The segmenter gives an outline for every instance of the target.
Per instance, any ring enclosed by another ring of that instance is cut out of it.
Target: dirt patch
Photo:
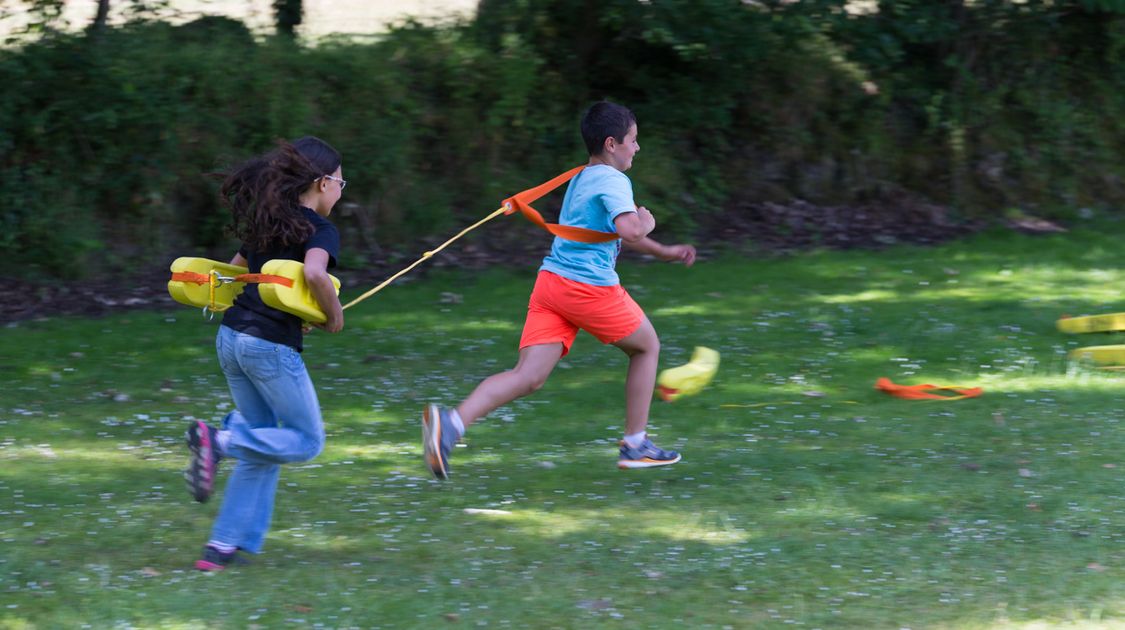
[[[797,251],[818,248],[838,249],[879,248],[897,244],[933,245],[970,234],[985,227],[985,223],[955,219],[948,208],[904,195],[895,198],[855,205],[819,206],[799,199],[783,203],[761,202],[744,202],[706,222],[705,230],[710,236],[709,240],[719,240],[747,245],[753,250],[779,252]]]
[[[49,284],[38,284],[21,280],[9,281],[0,286],[0,324],[37,318],[68,315],[91,316],[95,317],[128,310],[160,308],[175,304],[168,294],[166,287],[168,276],[167,272],[153,273],[127,280],[117,279],[73,281],[55,281]]]

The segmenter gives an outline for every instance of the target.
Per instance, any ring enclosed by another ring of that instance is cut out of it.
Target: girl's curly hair
[[[312,235],[313,228],[300,211],[299,197],[314,182],[324,176],[334,173],[341,164],[340,153],[319,138],[308,136],[289,143],[281,140],[277,149],[242,163],[226,174],[220,190],[221,202],[232,212],[230,231],[251,250],[261,252],[272,251],[302,242]]]

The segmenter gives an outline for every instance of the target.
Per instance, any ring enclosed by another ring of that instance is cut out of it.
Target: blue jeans
[[[236,407],[223,421],[223,428],[231,431],[231,439],[223,457],[236,461],[227,483],[221,507],[211,533],[211,539],[236,546],[254,554],[260,551],[270,524],[281,464],[311,460],[323,450],[325,435],[318,399],[300,353],[290,346],[277,344],[221,326],[215,342],[221,368],[225,375]]]

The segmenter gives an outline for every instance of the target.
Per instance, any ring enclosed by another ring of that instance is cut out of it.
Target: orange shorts
[[[645,317],[643,310],[620,285],[608,286],[597,286],[571,280],[541,269],[530,297],[527,317],[520,342],[520,349],[535,345],[562,342],[564,356],[568,353],[580,328],[606,344],[614,343],[630,335],[639,328]]]

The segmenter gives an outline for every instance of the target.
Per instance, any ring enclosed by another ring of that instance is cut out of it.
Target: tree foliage
[[[208,173],[232,160],[265,150],[278,138],[315,133],[341,148],[350,185],[339,219],[359,256],[375,256],[437,234],[493,208],[498,200],[583,160],[577,118],[588,103],[604,97],[627,104],[639,114],[642,151],[632,175],[639,198],[660,211],[662,229],[689,233],[701,218],[748,200],[805,199],[815,203],[848,203],[907,191],[981,218],[1015,207],[1059,217],[1082,206],[1117,207],[1125,200],[1125,11],[1100,0],[881,0],[873,11],[856,13],[846,0],[736,2],[732,0],[601,0],[584,4],[561,0],[482,0],[476,20],[446,28],[407,23],[374,42],[329,41],[313,48],[284,38],[256,38],[232,19],[206,18],[180,26],[144,20],[105,29],[100,37],[58,33],[0,53],[0,72],[9,88],[0,98],[0,244],[30,264],[57,274],[151,264],[181,253],[229,246]],[[48,13],[53,0],[37,0]]]
[[[303,19],[303,11],[302,0],[273,0],[273,8],[274,12],[276,29],[278,34],[291,39],[296,36],[296,27],[302,23]]]

